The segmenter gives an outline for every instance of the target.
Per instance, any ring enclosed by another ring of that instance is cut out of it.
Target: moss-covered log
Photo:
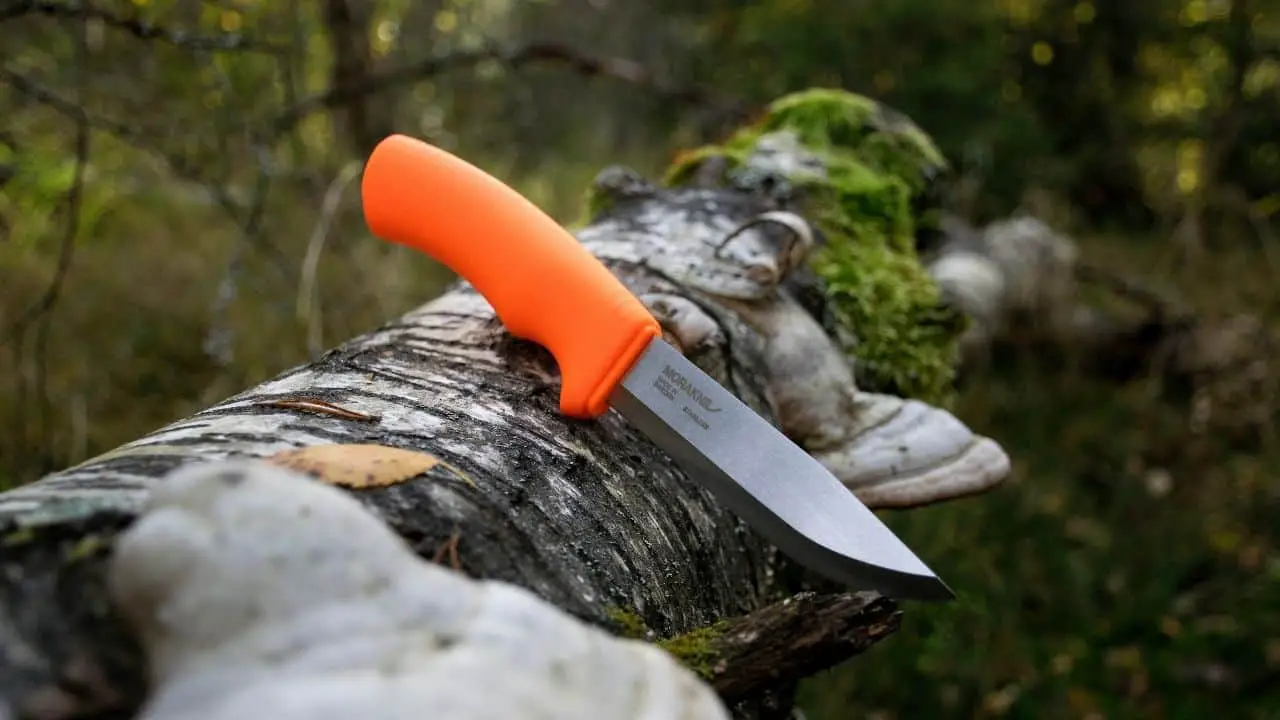
[[[660,642],[764,609],[800,591],[808,580],[690,479],[647,439],[614,413],[587,423],[558,414],[558,372],[548,352],[507,335],[484,300],[463,283],[422,307],[301,367],[115,450],[0,497],[0,717],[130,717],[146,693],[145,659],[106,590],[106,565],[117,534],[131,525],[151,489],[170,472],[206,460],[265,455],[325,443],[368,443],[426,452],[444,462],[401,482],[356,491],[356,496],[427,559],[446,548],[465,574],[517,584],[583,621],[622,635],[639,625]],[[945,164],[911,122],[861,97],[823,91],[784,98],[760,121],[722,146],[681,157],[664,184],[654,184],[621,167],[603,170],[591,190],[591,218],[576,236],[646,302],[681,351],[831,468],[835,475],[872,507],[907,507],[977,493],[1002,481],[1009,461],[999,446],[929,402],[945,399],[963,323],[947,308],[914,253],[913,237],[929,229],[932,184]],[[798,678],[762,674],[757,659],[821,651],[783,664],[809,673],[842,661],[889,631],[893,603],[869,596],[795,606],[819,608],[829,639],[777,637],[774,647],[737,647],[716,669],[716,687],[729,687],[743,717],[788,704],[784,693]],[[762,616],[788,633],[804,628],[785,613]]]

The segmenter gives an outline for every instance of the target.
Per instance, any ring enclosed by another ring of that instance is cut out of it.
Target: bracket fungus
[[[728,713],[712,690],[665,651],[643,642],[616,638],[576,619],[520,587],[496,581],[477,581],[419,559],[394,532],[347,493],[286,469],[255,461],[220,461],[181,468],[156,486],[140,519],[120,537],[110,568],[111,591],[120,611],[138,633],[149,660],[152,688],[139,720],[239,720],[256,717],[278,720],[407,720],[424,716],[494,720],[518,717],[575,720],[728,720]]]

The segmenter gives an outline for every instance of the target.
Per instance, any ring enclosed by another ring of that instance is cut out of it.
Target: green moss
[[[8,547],[27,544],[35,539],[35,532],[30,528],[19,528],[0,538],[0,546],[4,546]]]
[[[588,224],[601,216],[611,208],[613,202],[608,193],[600,190],[593,183],[586,192],[584,202],[584,224]]]
[[[695,629],[689,632],[660,641],[656,644],[674,656],[680,663],[705,679],[710,679],[714,674],[721,655],[716,648],[716,643],[723,634],[726,623],[722,621],[707,627]]]
[[[88,558],[110,547],[110,540],[101,536],[95,535],[86,535],[78,540],[74,546],[68,550],[66,557],[69,561],[73,561]]]
[[[730,137],[724,144],[688,151],[675,159],[664,180],[678,186],[708,157],[725,157],[730,172],[748,163],[762,136],[788,131],[823,164],[825,174],[796,173],[788,178],[806,193],[806,214],[826,236],[827,245],[814,254],[812,265],[823,280],[836,317],[859,341],[850,351],[857,361],[859,381],[864,388],[949,405],[953,397],[952,384],[958,359],[958,339],[965,327],[965,318],[941,305],[937,288],[914,252],[914,237],[922,221],[936,224],[937,208],[932,200],[935,182],[947,172],[946,160],[925,133],[905,117],[870,99],[844,91],[819,88],[784,96],[771,104],[759,120]]]
[[[793,129],[808,147],[828,152],[855,153],[857,161],[906,182],[914,192],[922,192],[930,179],[947,166],[946,160],[928,136],[906,117],[868,98],[837,90],[813,89],[783,97],[774,103],[760,125],[763,130]]]
[[[706,146],[683,151],[677,154],[668,168],[663,180],[666,184],[674,186],[682,184],[688,181],[690,175],[705,161],[716,157],[727,156],[733,161],[730,167],[740,164],[750,146],[734,142],[740,138],[736,136],[723,146]]]
[[[715,642],[723,633],[726,623],[722,621],[707,627],[698,628],[689,632],[656,642],[655,644],[674,656],[681,664],[705,678],[710,678],[719,659],[719,654],[715,649]],[[652,631],[638,614],[631,610],[615,606],[611,606],[604,609],[605,614],[616,627],[620,636],[635,640],[649,640],[653,635]]]
[[[611,606],[604,609],[605,614],[617,627],[621,636],[631,639],[644,640],[650,636],[651,632],[644,620],[635,612],[621,607]]]

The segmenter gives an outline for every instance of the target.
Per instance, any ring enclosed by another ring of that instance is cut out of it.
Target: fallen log
[[[797,681],[859,653],[897,626],[897,605],[872,593],[844,595],[810,578],[719,505],[648,440],[613,412],[592,423],[567,419],[558,412],[558,370],[546,350],[508,335],[483,298],[462,282],[426,305],[317,359],[108,453],[0,496],[0,718],[132,718],[173,669],[164,648],[202,619],[120,589],[121,577],[168,577],[164,592],[182,596],[183,556],[152,551],[112,565],[117,539],[137,526],[154,489],[169,487],[174,475],[211,461],[259,457],[306,467],[316,476],[340,484],[422,558],[447,560],[455,573],[523,589],[581,623],[624,637],[639,629],[711,684],[739,717],[783,717]],[[646,303],[676,347],[817,458],[872,508],[906,508],[983,492],[1002,481],[1010,467],[1004,451],[932,402],[953,373],[961,322],[945,308],[912,248],[944,164],[922,132],[902,116],[858,96],[820,90],[780,99],[761,120],[719,145],[680,157],[662,186],[616,166],[600,172],[591,190],[590,219],[576,236]],[[415,452],[404,473],[355,475],[299,461],[298,450],[339,444]],[[227,596],[202,597],[213,616],[256,603],[230,582]],[[302,528],[277,511],[270,527],[286,538]],[[491,677],[454,677],[454,683],[482,694]],[[198,492],[183,507],[213,501]],[[522,633],[518,616],[506,630]]]
[[[1244,448],[1260,444],[1275,430],[1275,407],[1280,396],[1280,378],[1272,369],[1272,359],[1280,342],[1280,332],[1256,313],[1215,314],[1198,311],[1172,293],[1153,290],[1142,278],[1131,277],[1089,263],[1074,239],[1031,215],[1017,215],[975,229],[956,217],[945,217],[941,233],[926,239],[920,255],[946,302],[970,319],[960,342],[964,363],[981,367],[999,352],[1023,352],[1043,363],[1048,358],[1069,358],[1070,367],[1109,382],[1152,381],[1173,412],[1180,412],[1189,435],[1213,435]],[[1105,303],[1090,297],[1086,290],[1100,291]]]

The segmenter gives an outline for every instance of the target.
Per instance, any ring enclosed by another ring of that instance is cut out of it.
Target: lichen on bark
[[[949,170],[945,159],[925,133],[904,116],[865,96],[838,90],[812,89],[785,96],[771,104],[760,119],[730,136],[724,143],[690,150],[677,157],[664,179],[669,186],[689,183],[707,160],[719,159],[727,182],[752,170],[756,160],[771,154],[792,159],[795,153],[776,153],[777,146],[800,143],[815,162],[769,166],[802,192],[803,211],[820,229],[824,242],[810,260],[836,319],[856,341],[847,350],[856,361],[859,382],[865,389],[919,399],[943,406],[950,405],[959,354],[958,340],[966,327],[966,318],[943,304],[938,289],[914,250],[917,233],[935,231],[940,213],[936,187]]]

